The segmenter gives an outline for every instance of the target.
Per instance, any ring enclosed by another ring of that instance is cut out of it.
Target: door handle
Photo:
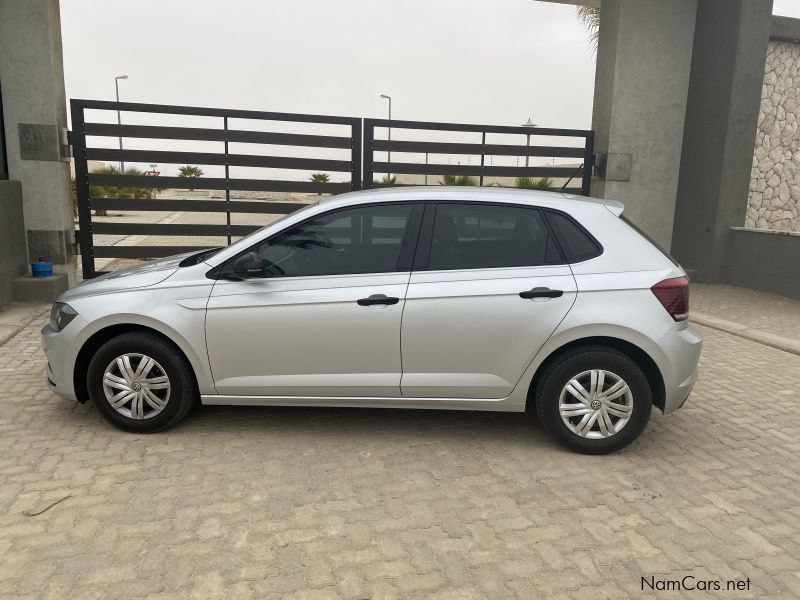
[[[362,306],[383,305],[393,305],[399,303],[399,298],[395,297],[388,297],[383,294],[373,294],[366,298],[358,299],[357,301],[358,305]]]
[[[524,299],[547,298],[555,298],[563,296],[563,290],[552,290],[546,287],[536,287],[528,291],[519,292],[519,296]]]

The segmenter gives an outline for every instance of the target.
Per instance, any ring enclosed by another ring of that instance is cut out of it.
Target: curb
[[[690,320],[694,323],[715,329],[790,353],[800,356],[800,340],[793,339],[756,329],[750,328],[743,324],[718,317],[707,313],[690,310]]]

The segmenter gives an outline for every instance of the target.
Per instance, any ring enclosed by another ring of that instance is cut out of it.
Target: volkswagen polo
[[[89,280],[65,292],[53,306],[50,323],[42,330],[49,388],[61,396],[83,402],[91,399],[108,422],[131,432],[152,432],[174,426],[196,402],[207,405],[381,407],[537,412],[544,429],[572,451],[601,454],[618,450],[635,440],[647,425],[653,405],[665,416],[682,406],[695,383],[702,339],[688,319],[688,280],[682,268],[622,218],[622,203],[547,192],[476,188],[427,187],[372,190],[331,197],[297,211],[225,248],[157,260]]]

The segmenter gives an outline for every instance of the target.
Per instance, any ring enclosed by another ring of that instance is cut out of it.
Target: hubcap
[[[582,437],[593,439],[608,438],[623,429],[629,421],[633,408],[633,395],[627,383],[619,376],[609,371],[598,369],[581,372],[571,379],[563,388],[559,398],[559,412],[563,422],[574,433]]]
[[[126,417],[136,419],[149,419],[160,413],[166,406],[169,400],[171,386],[165,371],[155,359],[143,354],[129,353],[117,357],[106,367],[103,377],[103,387],[106,399],[114,410]]]

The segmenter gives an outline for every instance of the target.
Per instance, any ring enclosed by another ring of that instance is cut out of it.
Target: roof
[[[624,203],[615,200],[596,198],[559,192],[495,187],[461,186],[398,186],[394,187],[380,188],[351,192],[322,199],[320,204],[337,203],[350,205],[371,202],[409,200],[422,200],[432,198],[466,201],[479,201],[524,203],[528,201],[533,204],[555,208],[573,206],[577,203],[602,205],[618,216],[624,211]]]

